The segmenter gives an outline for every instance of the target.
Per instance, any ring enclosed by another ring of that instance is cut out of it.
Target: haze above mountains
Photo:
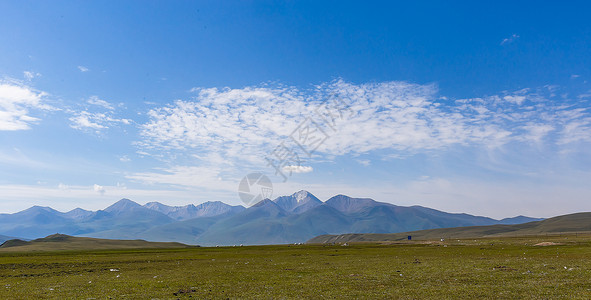
[[[448,213],[420,206],[407,207],[384,203],[365,198],[353,198],[343,195],[337,195],[323,202],[307,191],[300,191],[292,195],[279,197],[273,200],[266,199],[248,208],[241,206],[231,206],[219,201],[175,207],[153,202],[141,205],[128,199],[123,199],[102,210],[89,211],[78,208],[68,212],[60,212],[48,207],[35,206],[23,211],[12,214],[0,214],[0,242],[14,237],[34,239],[57,233],[77,236],[116,239],[142,239],[161,242],[177,242],[202,245],[271,244],[304,242],[318,235],[354,233],[391,233],[440,228],[502,224],[517,224],[540,220],[522,216],[498,220],[486,217],[463,214]]]

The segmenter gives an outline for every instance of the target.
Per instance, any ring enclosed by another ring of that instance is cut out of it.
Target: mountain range
[[[0,241],[9,237],[18,237],[26,239],[34,239],[57,233],[76,236],[113,239],[141,239],[160,242],[177,242],[202,245],[275,244],[304,242],[318,235],[353,233],[390,233],[439,228],[504,224],[516,224],[542,220],[521,216],[500,220],[466,214],[449,213],[419,206],[408,207],[379,202],[366,198],[353,198],[343,195],[337,195],[323,202],[307,191],[300,191],[292,195],[279,197],[273,200],[265,199],[248,208],[241,206],[231,206],[219,201],[203,203],[199,205],[169,206],[156,202],[141,205],[128,199],[123,199],[102,210],[90,211],[78,208],[68,212],[60,212],[48,207],[35,206],[23,211],[12,214],[0,214]]]

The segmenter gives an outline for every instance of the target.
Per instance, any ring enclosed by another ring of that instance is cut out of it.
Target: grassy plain
[[[252,298],[262,299],[293,298],[489,298],[542,298],[591,299],[591,235],[564,236],[438,241],[431,242],[417,241],[391,244],[313,245],[295,245],[169,249],[102,250],[43,252],[0,252],[0,299],[58,298],[63,299],[178,299],[196,298],[201,299]],[[533,246],[542,242],[552,242],[558,245]]]

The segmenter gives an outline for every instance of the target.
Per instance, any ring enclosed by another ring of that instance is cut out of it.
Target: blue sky
[[[485,4],[462,2],[382,3],[298,1],[283,3],[267,2],[121,1],[0,1],[0,212],[14,212],[35,205],[47,205],[64,211],[77,207],[99,210],[125,196],[140,203],[158,201],[174,206],[216,200],[241,205],[237,192],[240,179],[251,172],[263,172],[273,180],[274,197],[305,189],[325,200],[338,193],[403,205],[422,205],[448,211],[502,217],[522,214],[545,217],[571,212],[591,210],[591,149],[591,24],[586,13],[591,9],[587,3],[496,2]],[[323,138],[309,157],[295,142],[294,129],[320,127]],[[287,177],[286,181],[266,160],[285,148],[300,159],[283,160],[281,170]],[[330,125],[321,111],[326,107],[346,107]]]

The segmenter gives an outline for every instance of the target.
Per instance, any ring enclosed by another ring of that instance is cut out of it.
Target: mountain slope
[[[264,199],[251,207],[231,217],[221,220],[210,227],[203,234],[197,238],[198,243],[205,245],[210,245],[221,244],[225,245],[238,244],[267,244],[271,241],[281,243],[287,241],[284,237],[282,220],[289,214],[274,202],[268,199]]]
[[[377,205],[391,205],[384,203],[380,203],[372,199],[366,198],[353,198],[343,195],[337,195],[327,200],[324,204],[332,207],[343,213],[353,213],[362,209],[365,208]]]
[[[0,214],[0,233],[4,235],[15,236],[32,239],[36,238],[40,236],[45,236],[57,232],[63,232],[69,234],[73,234],[79,230],[74,220],[66,216],[65,214],[48,207],[34,206],[23,211],[12,214]]]
[[[77,208],[65,213],[64,212],[64,216],[74,220],[79,221],[89,217],[94,214],[94,212],[86,210],[79,208]]]
[[[338,210],[347,215],[352,222],[349,232],[356,233],[383,233],[435,228],[461,226],[488,225],[495,224],[499,221],[490,218],[474,216],[466,214],[453,214],[419,206],[404,207],[386,203],[378,202],[374,200],[365,198],[353,198],[343,195],[338,195],[329,199],[325,204]]]
[[[133,239],[140,233],[155,226],[162,225],[174,222],[173,219],[159,212],[144,207],[128,199],[123,199],[119,201],[103,210],[98,211],[90,217],[79,223],[80,230],[75,235],[103,238],[108,238],[121,239],[128,238]]]
[[[229,213],[214,216],[212,217],[201,217],[167,224],[154,227],[138,234],[137,237],[150,241],[173,242],[179,242],[192,245],[195,244],[199,244],[198,237],[206,231],[209,227],[223,219],[227,218],[233,215],[230,211]]]
[[[375,234],[369,233],[359,234],[323,235],[315,237],[309,240],[308,243],[331,243],[336,242],[340,243],[351,242],[376,242],[405,240],[409,235],[416,239],[464,238],[493,237],[519,236],[574,232],[591,232],[591,212],[586,212],[555,217],[543,220],[520,224],[510,225],[501,224],[485,226],[471,226],[465,227],[443,228],[387,234]]]

